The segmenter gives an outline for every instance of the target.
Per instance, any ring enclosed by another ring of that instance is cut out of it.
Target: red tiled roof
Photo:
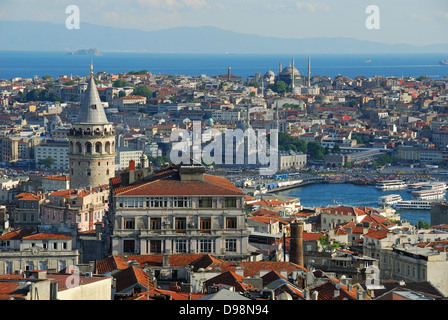
[[[194,300],[205,296],[208,294],[193,293],[179,292],[167,290],[164,290],[156,288],[153,288],[148,291],[142,292],[129,298],[128,300],[148,300],[148,295],[150,300],[159,300],[163,299],[178,300]]]
[[[115,195],[126,196],[130,196],[143,195],[147,196],[151,195],[156,196],[168,196],[209,195],[238,196],[242,196],[245,194],[240,190],[227,179],[206,174],[204,174],[204,181],[180,181],[178,173],[171,176],[130,186],[120,187],[115,190]]]
[[[15,230],[7,233],[0,236],[0,240],[17,240],[21,239],[25,236],[27,236],[31,234],[36,231],[33,229],[18,229],[20,230]]]
[[[244,277],[232,271],[226,271],[212,278],[205,281],[204,282],[204,288],[208,288],[208,287],[216,285],[221,284],[227,285],[235,287],[236,292],[243,292],[251,288],[253,286],[244,284],[243,285],[242,281]]]
[[[116,289],[118,293],[122,291],[138,284],[145,288],[147,290],[154,286],[150,276],[140,269],[134,266],[130,266],[125,269],[114,275],[114,277],[116,280]]]

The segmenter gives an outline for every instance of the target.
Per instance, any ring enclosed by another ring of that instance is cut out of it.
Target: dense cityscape
[[[280,61],[278,70],[263,71],[245,79],[232,73],[231,66],[220,75],[189,76],[154,74],[145,69],[113,74],[94,70],[95,57],[86,68],[86,75],[67,75],[9,79],[0,81],[1,133],[0,300],[256,300],[444,300],[448,294],[448,204],[444,201],[448,170],[448,78],[377,76],[373,78],[312,75],[312,55],[303,75],[296,67],[292,56],[290,62]],[[174,136],[193,135],[197,127],[202,135],[199,145],[202,150],[217,140],[215,133],[231,130],[277,133],[279,150],[269,149],[277,165],[273,173],[261,174],[267,162],[250,162],[251,150],[231,146],[220,159],[215,149],[229,141],[215,143],[214,159],[194,158],[194,145],[187,145],[187,162],[173,163]],[[380,197],[376,206],[353,206],[341,203],[319,207],[305,207],[299,197],[287,197],[277,192],[308,185],[333,183],[367,185],[382,191],[407,190],[415,199],[404,200],[394,192]],[[402,208],[431,211],[431,221],[409,222],[399,216]]]

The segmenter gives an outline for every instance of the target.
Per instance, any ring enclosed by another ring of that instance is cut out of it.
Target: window
[[[150,229],[153,230],[161,230],[161,218],[150,218]]]
[[[186,218],[175,218],[175,227],[176,233],[185,233],[186,229]]]
[[[53,249],[56,250],[58,249],[58,244],[59,243],[55,242],[53,244]]]
[[[237,204],[236,206],[236,198],[234,197],[226,197],[225,200],[225,207],[228,208],[236,208]]]
[[[124,229],[135,229],[135,219],[124,219]]]
[[[236,251],[236,246],[237,242],[236,239],[226,239],[226,251],[229,252],[236,252],[237,250]]]
[[[175,253],[186,253],[188,252],[187,247],[187,240],[174,240],[174,247]]]
[[[212,206],[212,197],[201,197],[200,199],[199,197],[199,202],[198,204],[200,208],[211,208]]]
[[[135,251],[135,240],[123,240],[123,252],[126,253],[134,253]]]
[[[162,241],[160,240],[150,240],[149,247],[149,253],[162,253]]]
[[[191,207],[191,199],[186,197],[177,197],[179,198],[174,198],[170,199],[170,203],[172,207],[177,208],[184,208]]]
[[[200,240],[199,242],[199,246],[198,251],[201,253],[212,253],[213,251],[213,246],[214,242],[211,240],[207,239],[205,240]]]
[[[26,271],[34,270],[34,266],[33,262],[27,262],[26,265]]]
[[[211,231],[211,218],[207,217],[209,218],[200,218],[200,227],[201,233],[210,233]]]
[[[227,217],[225,221],[226,221],[226,229],[236,229],[237,227],[237,218],[235,217]]]

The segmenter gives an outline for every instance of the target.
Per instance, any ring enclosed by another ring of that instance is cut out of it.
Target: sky
[[[212,26],[241,33],[288,38],[337,37],[343,37],[387,43],[403,43],[417,45],[448,43],[448,0],[269,0],[13,0],[0,0],[0,20],[16,20],[43,21],[57,23],[65,23],[70,14],[65,12],[68,6],[75,5],[79,8],[81,29],[84,22],[98,25],[149,31],[184,26],[194,27],[203,26]],[[375,21],[377,29],[366,28],[366,20]],[[366,12],[369,5],[375,5],[379,13],[374,16],[372,11]]]

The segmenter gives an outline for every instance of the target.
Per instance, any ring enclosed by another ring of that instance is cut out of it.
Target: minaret
[[[279,70],[279,75],[282,71],[282,62],[280,59]]]
[[[309,89],[310,86],[310,80],[311,70],[310,57],[309,55],[308,62],[308,74],[307,85]]]
[[[294,81],[295,77],[294,79],[295,76],[294,71],[294,57],[292,57],[292,66],[291,81],[291,92],[294,93],[295,84]]]
[[[93,71],[93,61],[91,61],[90,79],[82,100],[80,109],[77,120],[73,122],[72,127],[68,135],[69,148],[70,189],[87,188],[92,188],[109,184],[109,179],[115,176],[115,135],[112,124],[108,121],[94,80]]]
[[[276,110],[275,121],[276,119],[275,125],[276,125],[275,127],[278,131],[279,129],[279,116],[278,101],[276,101]]]
[[[231,68],[229,65],[228,70],[228,77],[227,78],[229,79],[227,79],[230,83],[231,77]]]

